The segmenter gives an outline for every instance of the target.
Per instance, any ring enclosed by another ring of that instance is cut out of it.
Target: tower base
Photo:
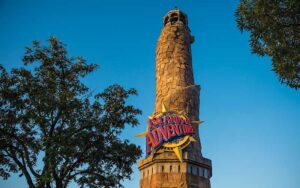
[[[212,175],[211,164],[210,160],[202,157],[199,161],[189,160],[185,154],[182,162],[179,161],[173,152],[165,152],[158,154],[152,154],[144,160],[139,160],[138,167],[140,171],[140,188],[210,188],[210,178]]]

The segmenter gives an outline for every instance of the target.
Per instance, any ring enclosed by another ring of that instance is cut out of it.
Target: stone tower
[[[201,153],[201,147],[198,126],[201,122],[199,119],[199,98],[200,86],[194,83],[192,64],[191,45],[194,41],[194,37],[190,33],[188,22],[187,15],[176,8],[168,12],[163,19],[163,28],[159,37],[156,50],[156,95],[155,110],[153,114],[150,118],[152,118],[144,135],[148,134],[147,141],[147,157],[139,161],[138,166],[140,173],[140,188],[210,188],[210,178],[212,175],[211,161],[203,157]],[[183,117],[186,121],[182,120],[183,126],[191,125],[191,129],[195,133],[188,132],[186,128],[179,129],[176,123],[180,124],[180,117]],[[167,130],[159,134],[158,129],[150,135],[149,132],[153,126],[153,121],[158,126],[165,125],[161,131]],[[167,111],[176,112],[181,116],[166,114]],[[155,138],[159,141],[159,135],[162,144],[156,143]],[[192,142],[185,142],[191,137],[193,137]],[[170,137],[165,136],[167,131]],[[188,136],[182,136],[184,132]],[[156,123],[158,119],[161,123]],[[174,121],[169,120],[173,118]]]

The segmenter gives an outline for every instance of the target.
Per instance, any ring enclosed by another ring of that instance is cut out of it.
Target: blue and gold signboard
[[[188,146],[191,142],[195,141],[194,137],[195,133],[195,129],[192,125],[192,123],[189,118],[185,115],[180,113],[168,111],[163,104],[161,113],[150,116],[148,120],[147,131],[138,135],[139,136],[146,136],[146,152],[147,156],[154,152],[156,152],[159,148],[163,147],[167,150],[173,150],[177,156],[180,161],[182,161],[182,149]]]

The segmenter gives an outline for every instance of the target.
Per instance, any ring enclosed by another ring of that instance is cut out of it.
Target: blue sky
[[[195,42],[192,46],[194,75],[196,83],[201,85],[201,95],[200,118],[206,122],[200,126],[200,133],[204,156],[211,159],[213,164],[213,176],[211,180],[212,188],[280,188],[284,187],[293,188],[298,188],[300,184],[300,93],[279,83],[276,75],[272,70],[270,58],[263,58],[252,55],[248,42],[248,34],[240,32],[236,26],[234,14],[238,1],[228,0],[114,0],[82,1],[52,0],[46,1],[0,0],[0,61],[7,69],[22,66],[21,58],[25,51],[24,46],[30,46],[33,40],[45,41],[51,36],[55,36],[66,44],[71,56],[81,55],[90,63],[96,63],[100,65],[99,69],[87,77],[84,81],[92,90],[101,91],[110,84],[118,83],[127,88],[137,88],[139,96],[131,98],[129,102],[142,109],[143,115],[139,117],[141,125],[136,128],[127,127],[121,136],[139,145],[145,150],[144,139],[134,137],[137,133],[145,131],[147,116],[153,112],[155,97],[155,46],[162,27],[162,17],[176,5],[188,14],[190,28],[195,38]],[[27,186],[24,180],[15,175],[7,181],[0,180],[0,188],[22,188]],[[126,188],[137,188],[139,183],[139,173],[135,164],[132,180],[123,182]],[[77,187],[71,184],[70,188]]]

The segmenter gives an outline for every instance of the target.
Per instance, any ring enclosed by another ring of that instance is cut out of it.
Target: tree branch
[[[3,133],[7,135],[11,138],[17,139],[16,140],[23,148],[23,150],[21,150],[12,145],[8,145],[11,147],[16,149],[20,154],[20,157],[21,155],[23,160],[24,157],[25,155],[25,159],[24,162],[23,163],[25,166],[28,166],[31,173],[37,178],[40,176],[33,168],[33,164],[32,164],[30,159],[29,156],[28,149],[25,145],[24,142],[23,142],[15,135],[2,130]],[[26,165],[25,160],[28,164],[29,165]]]
[[[22,165],[22,163],[18,160],[16,156],[4,149],[4,150],[9,157],[12,158],[22,171],[22,172],[25,176],[28,184],[30,188],[35,188],[34,184],[30,175],[26,168],[26,166]]]
[[[83,157],[86,152],[90,147],[90,145],[87,145],[83,151],[82,153],[81,151],[81,153],[75,162],[67,168],[65,172],[61,173],[64,174],[61,176],[68,176],[68,174],[70,174],[74,169],[74,167],[75,169],[77,165],[81,163],[84,159],[89,158],[87,157],[83,158],[85,157]]]
[[[60,108],[58,113],[51,125],[51,127],[49,133],[49,137],[52,137],[55,127],[55,126],[59,119],[62,113],[62,109]]]

